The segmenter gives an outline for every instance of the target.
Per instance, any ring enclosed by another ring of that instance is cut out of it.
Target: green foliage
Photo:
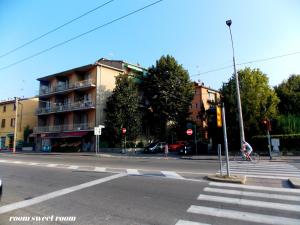
[[[33,131],[32,128],[31,130],[28,124],[24,129],[23,134],[24,142],[27,142],[27,140],[30,134],[34,132]]]
[[[280,151],[285,153],[290,152],[297,152],[299,155],[300,153],[299,147],[300,143],[300,134],[290,134],[286,135],[271,135],[271,138],[278,138],[280,141],[280,145],[279,147]],[[268,141],[267,136],[261,136],[263,135],[259,136],[254,136],[251,141],[252,146],[254,147],[254,151],[258,151],[260,154],[263,153],[268,154]]]
[[[300,117],[296,115],[293,115],[290,114],[286,115],[280,115],[274,123],[273,129],[272,129],[275,133],[284,134],[291,134],[300,133]]]
[[[254,69],[246,68],[238,72],[239,77],[241,101],[242,107],[244,126],[245,133],[246,139],[263,132],[262,128],[260,127],[260,123],[263,118],[276,118],[277,114],[277,104],[280,102],[274,90],[270,87],[268,83],[268,79],[267,75],[262,73],[259,69]],[[230,139],[237,143],[239,142],[239,133],[238,122],[236,93],[235,76],[231,76],[228,83],[224,84],[221,90],[221,93],[224,98],[225,105],[226,111],[226,116],[228,132],[229,139]]]
[[[157,138],[164,140],[168,136],[167,131],[171,132],[171,130],[175,128],[177,134],[179,134],[185,130],[186,120],[189,114],[189,106],[193,97],[193,89],[192,82],[190,81],[188,72],[171,56],[167,55],[168,56],[163,56],[155,62],[157,63],[149,69],[149,74],[145,77],[141,87],[144,93],[144,105],[149,109],[145,113],[146,126],[150,127],[150,132]],[[170,126],[172,129],[166,129]]]
[[[141,100],[137,85],[132,78],[126,75],[122,74],[116,78],[116,86],[112,94],[108,99],[106,106],[106,117],[104,135],[109,142],[115,144],[121,141],[122,137],[121,130],[123,127],[127,129],[126,136],[128,140],[133,140],[137,138],[140,133],[141,129],[141,121],[142,117],[141,113],[139,109]]]
[[[137,148],[144,148],[144,144],[141,140],[139,143],[138,141]]]
[[[300,115],[300,75],[291,75],[288,80],[283,81],[281,84],[275,87],[275,90],[280,100],[278,107],[280,113],[285,115],[288,114]]]

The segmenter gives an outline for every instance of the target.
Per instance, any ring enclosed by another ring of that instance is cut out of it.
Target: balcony
[[[51,114],[54,113],[67,112],[81,110],[94,109],[95,107],[95,103],[91,101],[78,101],[80,102],[76,102],[69,104],[60,104],[62,105],[56,104],[55,106],[49,107],[42,107],[37,109],[36,114],[39,115]]]
[[[51,87],[44,86],[44,88],[40,88],[39,95],[42,96],[46,96],[58,93],[69,92],[74,90],[90,88],[91,87],[95,87],[96,85],[96,83],[91,79],[87,79],[89,80],[85,80],[72,83],[67,83],[63,85],[62,84]]]
[[[92,131],[94,128],[95,124],[93,123],[79,123],[77,124],[67,124],[59,125],[47,126],[43,126],[35,127],[34,129],[34,133],[57,133],[61,132],[80,131]]]

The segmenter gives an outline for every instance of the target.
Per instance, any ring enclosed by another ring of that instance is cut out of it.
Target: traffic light
[[[271,131],[271,123],[269,119],[263,119],[262,122],[263,127],[265,131]]]
[[[216,113],[217,123],[217,127],[222,127],[222,116],[221,107],[220,106],[216,106]]]

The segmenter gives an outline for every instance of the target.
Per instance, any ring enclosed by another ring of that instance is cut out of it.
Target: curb
[[[300,179],[298,178],[289,178],[288,180],[289,182],[292,186],[294,188],[300,189]]]
[[[217,175],[219,174],[216,174],[212,175],[208,175],[207,174],[206,179],[213,181],[229,183],[244,184],[246,183],[246,176],[242,176],[232,175],[229,177],[225,175],[223,176]]]

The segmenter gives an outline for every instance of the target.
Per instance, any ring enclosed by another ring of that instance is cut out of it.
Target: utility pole
[[[239,122],[240,138],[240,142],[242,148],[242,142],[245,141],[244,130],[243,120],[241,102],[240,96],[239,81],[238,74],[236,69],[235,56],[234,51],[233,40],[231,31],[231,27],[232,21],[227,19],[226,24],[229,28],[231,40],[232,49],[233,57],[233,63],[234,71],[236,86],[237,103],[238,115]]]
[[[17,132],[18,116],[18,99],[19,101],[18,97],[15,97],[15,122],[14,126],[15,124],[14,131],[14,136],[13,149],[13,153],[17,152],[16,151],[16,146],[17,136]]]

